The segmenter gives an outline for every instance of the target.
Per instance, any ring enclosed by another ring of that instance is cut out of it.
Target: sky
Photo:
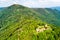
[[[38,8],[39,6],[39,8],[52,7],[60,6],[60,0],[0,0],[0,7],[6,7],[14,4],[18,4],[29,7],[34,8]]]

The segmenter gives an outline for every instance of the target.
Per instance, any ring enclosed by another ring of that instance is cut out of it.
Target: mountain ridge
[[[1,11],[0,12],[0,40],[58,40],[56,39],[60,40],[60,36],[58,35],[60,35],[59,31],[60,33],[60,28],[56,27],[51,25],[46,22],[45,22],[40,19],[44,17],[45,16],[41,16],[41,14],[35,11],[34,10],[23,6],[24,7],[20,6],[16,7],[15,5],[8,7]],[[47,29],[48,29],[48,30],[47,31]]]
[[[60,25],[59,20],[60,20],[59,16],[60,16],[60,11],[49,8],[33,8],[33,10],[34,10],[42,15],[41,16],[44,16],[44,18],[42,17],[43,19],[42,20],[44,19],[46,21],[50,23],[51,22],[52,24],[57,25],[57,26]],[[56,24],[54,24],[55,22]],[[45,19],[44,19],[45,18]],[[49,22],[50,21],[50,22]],[[57,22],[58,22],[58,23]]]

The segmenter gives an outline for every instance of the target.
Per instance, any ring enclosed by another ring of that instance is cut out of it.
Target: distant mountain
[[[60,7],[52,7],[52,9],[60,11]]]
[[[3,8],[0,8],[1,11]]]
[[[57,16],[60,13],[56,14],[56,12],[50,9],[43,9],[42,7],[41,9],[31,9],[32,8],[25,7],[21,5],[15,4],[14,5],[4,8],[2,11],[0,11],[0,40],[60,40],[60,27],[57,27],[57,26],[59,26],[60,19],[57,18],[60,18],[59,16]],[[57,25],[56,27],[54,25],[56,24]],[[55,14],[54,14],[55,13]],[[57,21],[58,20],[58,21]],[[54,25],[53,24],[54,24]]]
[[[0,10],[3,10],[5,8],[1,7],[0,6]]]

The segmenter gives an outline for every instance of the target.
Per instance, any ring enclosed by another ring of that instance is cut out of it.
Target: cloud
[[[0,7],[5,7],[9,6],[13,4],[13,1],[11,0],[0,0]]]
[[[22,4],[22,5],[30,7],[35,5],[38,4],[34,1],[27,1]]]
[[[29,0],[23,3],[25,4],[22,5],[25,5],[29,7],[51,7],[56,6],[60,6],[60,1],[58,0]]]
[[[7,6],[13,4],[19,4],[30,7],[51,7],[56,6],[60,6],[60,0],[0,0],[0,6]]]
[[[13,0],[0,0],[0,2],[11,2]]]
[[[60,2],[60,0],[37,0],[40,2]]]
[[[0,0],[0,1],[4,2],[8,0]]]

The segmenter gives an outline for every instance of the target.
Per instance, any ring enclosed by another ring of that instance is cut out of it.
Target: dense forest
[[[52,9],[47,9],[46,10],[42,8],[42,9],[40,9],[38,11],[36,9],[31,9],[32,8],[25,7],[21,5],[15,4],[14,5],[7,7],[2,10],[0,10],[0,40],[60,40],[60,27],[59,27],[60,25],[59,25],[60,23],[59,22],[60,22],[60,17],[58,15],[60,15],[60,14],[57,13],[55,13],[56,11],[54,11]],[[54,13],[56,14],[54,15]],[[47,10],[49,10],[47,11]],[[55,15],[57,15],[55,16]],[[51,12],[52,11],[52,12]]]
[[[34,10],[40,14],[42,14],[38,17],[42,18],[40,19],[48,23],[49,24],[51,24],[59,27],[60,25],[60,11],[57,10],[57,9],[45,8],[33,8]]]

